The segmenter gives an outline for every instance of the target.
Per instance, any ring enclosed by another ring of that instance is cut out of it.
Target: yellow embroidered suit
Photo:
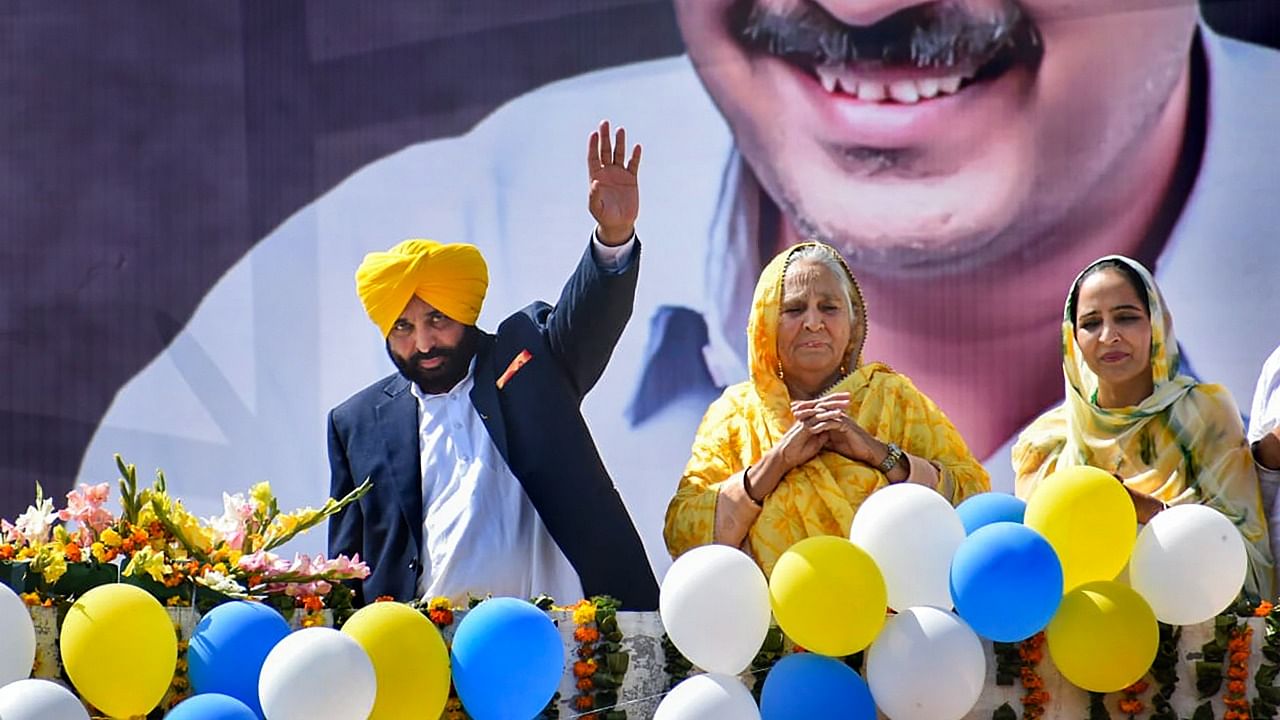
[[[689,461],[667,511],[664,534],[669,551],[675,557],[694,547],[712,543],[720,486],[753,463],[776,444],[793,423],[788,390],[778,375],[777,330],[788,250],[766,266],[755,292],[748,330],[750,343],[750,380],[727,388],[708,410],[698,430]],[[877,362],[859,366],[827,392],[850,392],[849,414],[861,427],[881,441],[897,443],[906,453],[930,461],[939,470],[939,491],[954,504],[971,495],[989,490],[989,477],[943,412],[905,377]],[[871,493],[888,483],[881,471],[833,452],[825,452],[789,473],[766,500],[743,545],[768,575],[782,552],[795,542],[814,535],[847,535],[856,510]],[[854,317],[865,326],[865,306],[854,282]]]

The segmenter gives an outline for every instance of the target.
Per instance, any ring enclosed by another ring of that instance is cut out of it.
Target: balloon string
[[[648,702],[657,699],[663,698],[671,692],[674,688],[660,693],[617,703],[610,706],[594,708],[591,710],[566,716],[566,720],[573,720],[577,718],[582,718],[609,711],[622,708],[625,706]],[[754,670],[746,671],[735,676],[739,677],[743,675],[753,676],[758,673],[766,671],[767,667]],[[693,674],[688,677],[694,677]]]

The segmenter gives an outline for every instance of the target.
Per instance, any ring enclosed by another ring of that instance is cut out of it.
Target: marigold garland
[[[1018,651],[1021,664],[1019,672],[1022,686],[1026,692],[1021,699],[1023,707],[1023,719],[1028,720],[1036,720],[1044,715],[1045,707],[1052,697],[1044,688],[1044,681],[1036,669],[1043,658],[1043,646],[1045,642],[1045,633],[1042,631],[1020,643]]]
[[[1240,624],[1232,628],[1227,646],[1228,655],[1227,682],[1227,691],[1223,701],[1227,709],[1223,716],[1223,720],[1251,720],[1251,708],[1246,696],[1246,682],[1249,676],[1248,667],[1251,648],[1253,628],[1246,624]]]
[[[1254,616],[1265,619],[1261,648],[1262,660],[1254,678],[1256,696],[1253,701],[1251,709],[1254,720],[1273,720],[1277,714],[1277,707],[1280,703],[1280,689],[1276,685],[1277,674],[1280,673],[1280,612],[1273,603],[1264,601],[1255,609]]]
[[[1145,679],[1142,679],[1121,690],[1121,698],[1118,703],[1118,710],[1131,720],[1135,720],[1136,716],[1146,711],[1145,703],[1139,698],[1151,687]]]
[[[571,701],[571,706],[589,720],[625,720],[627,712],[617,708],[618,692],[629,665],[629,657],[621,647],[622,635],[618,628],[616,614],[620,604],[615,599],[605,596],[598,596],[589,600],[585,599],[569,608],[575,627],[573,636],[578,645],[572,667],[576,692]]]

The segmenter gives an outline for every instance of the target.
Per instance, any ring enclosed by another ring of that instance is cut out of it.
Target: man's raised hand
[[[630,160],[626,162],[626,129],[619,128],[611,140],[610,123],[606,120],[590,135],[587,160],[589,175],[589,209],[597,224],[596,233],[604,245],[616,246],[625,243],[634,234],[634,224],[638,216],[639,198],[637,178],[642,149],[640,145],[635,145],[631,153]]]

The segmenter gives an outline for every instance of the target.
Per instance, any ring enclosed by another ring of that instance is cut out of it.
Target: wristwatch
[[[900,447],[891,442],[887,444],[887,454],[884,460],[880,464],[878,468],[881,472],[887,475],[893,468],[897,466],[904,454]]]

